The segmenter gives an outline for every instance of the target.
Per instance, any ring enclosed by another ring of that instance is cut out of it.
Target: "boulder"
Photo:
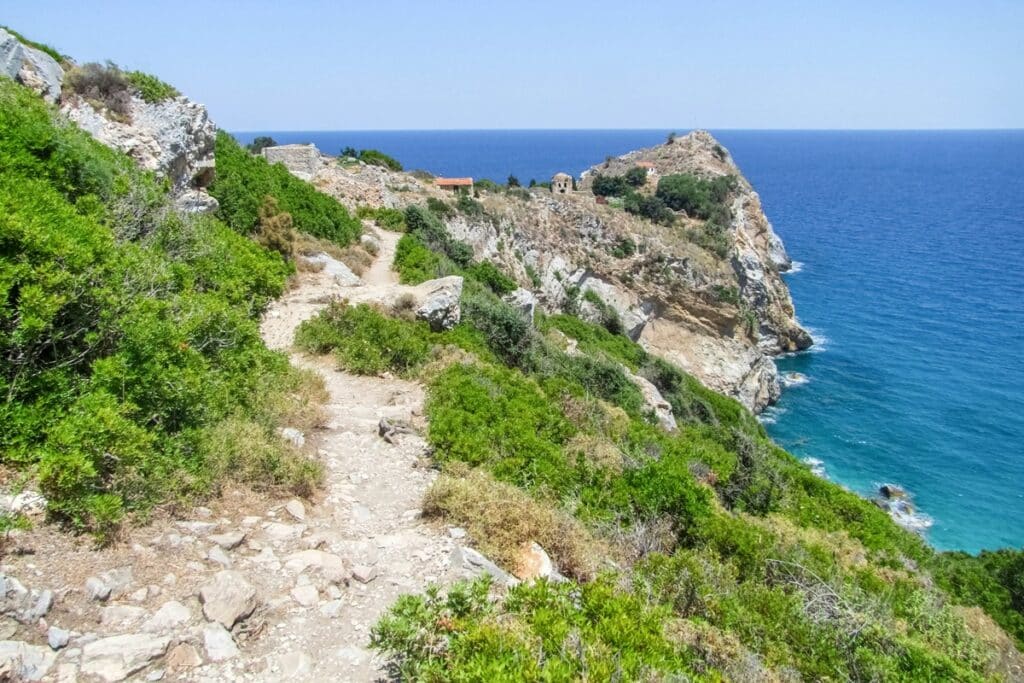
[[[290,595],[295,602],[304,607],[310,607],[316,605],[319,601],[319,593],[316,587],[310,584],[296,585],[291,591]]]
[[[316,549],[310,549],[295,553],[286,558],[285,565],[286,569],[295,573],[300,574],[309,569],[314,569],[330,582],[336,583],[344,581],[348,576],[343,559],[339,556]]]
[[[503,300],[520,312],[527,321],[533,322],[537,303],[537,299],[533,292],[527,289],[521,288],[506,295]]]
[[[541,578],[552,578],[556,573],[555,567],[549,556],[540,545],[535,542],[526,542],[519,548],[514,573],[517,578],[524,581],[531,581]]]
[[[168,632],[174,630],[192,620],[192,612],[188,607],[177,601],[172,600],[165,603],[148,619],[143,623],[141,629],[146,632],[153,633]]]
[[[203,604],[203,613],[208,620],[217,622],[230,629],[235,623],[248,617],[256,608],[256,590],[238,571],[222,570],[215,575],[212,581],[204,585],[200,590],[200,599]]]
[[[133,625],[141,621],[147,616],[147,612],[144,608],[126,605],[110,605],[102,609],[100,617],[100,621],[101,625],[107,628],[121,628]]]
[[[20,641],[5,640],[0,642],[0,680],[21,681],[38,681],[43,679],[52,667],[56,659],[56,654],[46,647],[30,645]]]
[[[307,262],[314,264],[322,264],[322,272],[331,276],[336,284],[343,287],[349,287],[361,285],[363,281],[348,268],[344,263],[325,253],[319,252],[312,254],[303,256]]]
[[[352,572],[353,578],[361,583],[366,584],[372,582],[377,576],[377,571],[375,566],[364,564],[358,564],[353,567]]]
[[[413,295],[417,303],[415,314],[417,318],[428,322],[434,331],[449,330],[459,323],[461,316],[460,302],[463,286],[463,278],[459,276],[449,276],[443,278],[427,281],[414,288]]]
[[[60,628],[56,626],[50,626],[47,631],[47,640],[48,644],[53,650],[57,650],[61,649],[67,645],[70,639],[70,633],[68,630]]]
[[[181,643],[173,648],[168,654],[165,661],[169,669],[175,670],[195,667],[201,665],[203,661],[196,647],[187,643]]]
[[[476,574],[485,573],[489,574],[499,583],[508,586],[513,586],[519,584],[519,580],[503,570],[482,554],[474,549],[469,547],[456,546],[452,553],[452,563],[455,567],[460,565]]]
[[[165,653],[171,640],[169,636],[159,636],[148,634],[126,634],[103,638],[86,644],[82,649],[81,662],[81,670],[84,674],[94,676],[108,682],[122,681]]]
[[[130,566],[126,566],[106,571],[96,576],[90,577],[86,580],[85,589],[88,596],[95,600],[104,601],[112,597],[117,597],[125,593],[132,580],[132,570]]]
[[[306,514],[305,507],[302,502],[297,499],[291,499],[285,506],[286,512],[297,521],[304,521]]]

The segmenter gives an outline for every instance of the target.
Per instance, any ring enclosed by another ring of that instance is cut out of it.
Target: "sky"
[[[111,60],[124,67],[152,72],[206,106],[219,126],[234,131],[277,130],[495,129],[518,128],[696,128],[839,129],[1024,128],[1024,0],[807,2],[784,1],[558,0],[491,3],[448,0],[276,1],[179,0],[163,1],[2,0],[0,21],[31,38],[52,45],[81,62]]]

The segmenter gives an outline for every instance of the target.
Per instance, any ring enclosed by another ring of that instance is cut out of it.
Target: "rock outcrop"
[[[47,53],[34,47],[22,43],[12,34],[0,27],[0,74],[13,79],[32,89],[50,103],[56,102],[61,97],[64,70],[60,63]]]
[[[79,96],[65,97],[61,110],[68,118],[103,143],[128,154],[142,167],[170,180],[177,193],[207,186],[213,177],[216,128],[205,107],[182,96],[155,103],[148,103],[136,96],[131,97],[129,112],[123,121],[110,118]],[[194,206],[195,198],[189,200]]]

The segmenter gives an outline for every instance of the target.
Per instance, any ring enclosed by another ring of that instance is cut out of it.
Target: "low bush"
[[[599,542],[572,516],[548,504],[537,501],[517,487],[498,481],[483,470],[462,471],[455,466],[438,478],[427,493],[423,505],[424,514],[429,517],[440,517],[445,523],[465,528],[474,547],[502,566],[515,568],[523,545],[536,541],[548,552],[562,573],[583,580],[595,577],[598,568],[611,554],[611,549]]]
[[[356,213],[358,218],[363,219],[370,219],[376,222],[378,226],[384,229],[395,232],[406,232],[405,216],[404,212],[398,209],[383,207],[375,208],[367,206],[359,206]]]
[[[709,180],[703,179],[691,174],[684,173],[664,176],[659,179],[656,195],[665,205],[674,210],[681,211],[692,217],[724,223],[729,222],[728,197],[737,185],[736,177],[731,175],[719,176]]]
[[[97,63],[87,63],[72,69],[65,75],[64,85],[67,90],[80,96],[95,105],[106,109],[117,119],[126,120],[130,113],[131,99],[130,81],[122,71],[112,62],[108,62],[104,65]]]
[[[512,278],[502,273],[492,262],[484,260],[470,265],[466,268],[466,274],[488,287],[492,291],[499,296],[515,291],[518,287],[517,283]]]
[[[379,374],[385,371],[408,374],[427,360],[434,340],[427,323],[401,321],[390,318],[366,304],[351,307],[344,303],[333,303],[318,316],[303,323],[297,330],[295,340],[299,347],[310,352],[320,354],[333,351],[341,367],[357,374]]]
[[[157,103],[178,97],[182,94],[175,88],[155,76],[139,71],[129,71],[124,73],[125,78],[144,101],[151,104]]]
[[[378,150],[372,149],[366,149],[359,152],[357,158],[365,163],[383,167],[393,171],[403,171],[402,165],[399,161],[388,155]]]
[[[667,611],[616,587],[613,580],[601,580],[582,585],[541,582],[514,587],[501,602],[491,603],[489,577],[470,583],[456,583],[443,597],[437,587],[429,588],[424,596],[402,596],[373,629],[370,644],[395,662],[397,673],[405,680],[443,681],[458,680],[560,681],[581,680],[687,680],[695,674],[685,648],[673,642],[665,627]]]
[[[261,136],[257,136],[245,147],[252,155],[260,155],[264,148],[278,146],[278,142],[271,137],[262,135]]]

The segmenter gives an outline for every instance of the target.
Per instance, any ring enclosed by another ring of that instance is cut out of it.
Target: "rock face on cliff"
[[[31,88],[51,104],[60,98],[64,74],[64,70],[58,62],[48,54],[34,47],[22,44],[12,33],[0,28],[0,73]]]
[[[204,187],[212,180],[216,126],[210,119],[205,107],[182,96],[155,103],[148,103],[138,97],[132,97],[128,116],[124,122],[110,118],[80,97],[65,97],[61,110],[67,117],[105,144],[128,154],[136,160],[140,166],[170,180],[176,190],[180,192],[192,187]]]
[[[613,158],[583,174],[579,191],[555,194],[542,188],[512,193],[483,191],[478,199],[485,210],[484,216],[456,212],[444,220],[450,235],[471,245],[476,258],[492,260],[535,295],[537,306],[548,312],[569,309],[596,320],[609,308],[618,315],[627,334],[653,352],[680,365],[711,388],[734,397],[755,411],[776,401],[782,388],[771,355],[807,348],[812,340],[797,322],[788,289],[781,275],[792,263],[761,207],[759,198],[726,151],[708,132],[696,131],[666,144]],[[721,249],[712,251],[695,239],[704,222],[678,213],[674,226],[661,225],[599,200],[589,190],[595,174],[621,175],[638,166],[649,170],[644,193],[653,193],[659,177],[685,172],[706,179],[729,175],[737,179],[728,196],[729,222]],[[422,203],[429,197],[452,202],[451,195],[409,174],[390,172],[377,167],[342,166],[325,157],[311,182],[353,208],[358,205],[398,207]]]

